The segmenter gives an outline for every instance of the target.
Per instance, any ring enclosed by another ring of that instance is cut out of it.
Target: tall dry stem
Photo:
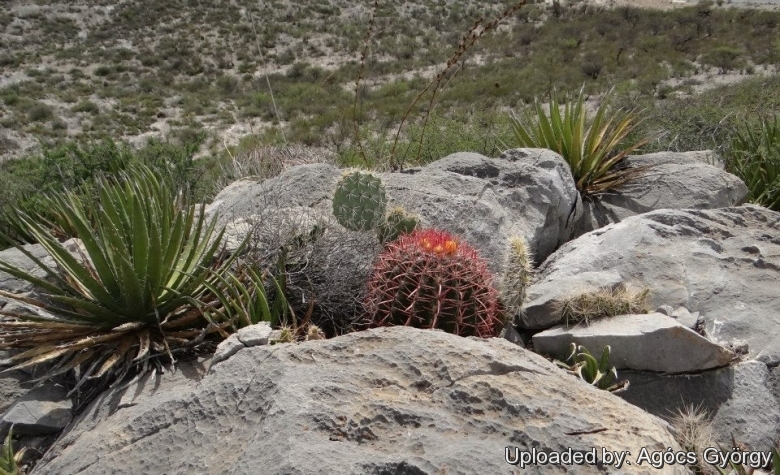
[[[406,111],[396,132],[391,153],[391,168],[396,169],[394,161],[396,148],[402,127],[408,115],[417,103],[429,89],[433,88],[424,117],[420,135],[416,158],[418,161],[422,150],[427,124],[443,79],[473,45],[487,33],[495,29],[499,23],[515,13],[526,4],[526,0],[521,0],[506,10],[500,15],[482,27],[483,18],[478,19],[461,39],[456,50],[448,60],[444,69],[438,73],[432,82],[420,92]],[[403,164],[399,162],[398,167],[402,169]],[[456,69],[452,75],[457,74]]]
[[[441,88],[441,84],[445,77],[455,75],[450,73],[469,49],[488,32],[495,30],[499,23],[515,13],[526,4],[528,0],[521,0],[510,7],[490,22],[485,23],[483,18],[478,19],[461,39],[455,51],[448,59],[445,66],[424,89],[420,91],[405,111],[395,133],[389,159],[389,168],[393,171],[403,170],[403,160],[396,160],[397,148],[401,132],[412,111],[427,93],[433,89],[425,113],[416,157],[418,161],[422,150],[425,129]],[[359,88],[360,82],[363,78],[368,51],[375,24],[375,17],[378,7],[378,0],[375,0],[364,41],[364,47],[361,53],[360,65],[356,82],[354,108],[354,118],[355,138],[358,149],[366,164],[370,166],[370,162],[366,156],[359,133],[358,109],[359,101]]]
[[[355,84],[355,97],[353,107],[353,119],[355,139],[359,152],[364,161],[366,166],[370,166],[370,162],[365,152],[359,132],[359,126],[358,111],[360,95],[360,83],[363,78],[363,74],[375,23],[376,14],[378,9],[378,0],[374,0],[371,15],[368,22],[369,26],[363,39],[364,48],[361,53],[360,60],[360,66],[358,70],[358,75]]]

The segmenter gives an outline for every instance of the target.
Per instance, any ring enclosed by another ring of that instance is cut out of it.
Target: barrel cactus
[[[463,336],[494,337],[501,330],[501,323],[497,292],[492,286],[492,277],[485,262],[472,247],[442,230],[418,230],[409,234],[405,234],[388,244],[378,258],[368,283],[368,290],[365,303],[368,314],[374,326],[402,325],[420,328],[437,329]]]
[[[353,231],[369,231],[377,228],[382,222],[385,216],[386,200],[385,190],[379,178],[371,174],[360,172],[352,172],[344,175],[338,183],[333,199],[333,214],[341,225]]]

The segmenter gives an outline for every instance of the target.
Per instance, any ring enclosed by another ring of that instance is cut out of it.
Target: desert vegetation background
[[[348,166],[363,163],[355,141],[356,121],[365,151],[374,166],[381,167],[396,128],[413,98],[439,72],[476,19],[493,19],[514,2],[473,0],[392,2],[321,0],[308,2],[108,1],[53,2],[27,0],[5,2],[0,10],[0,161],[1,208],[19,205],[34,212],[38,194],[89,182],[93,174],[117,168],[137,156],[171,166],[197,199],[207,200],[238,172],[225,165],[247,155],[266,156],[269,149],[293,161],[326,157]],[[655,137],[643,151],[712,149],[724,150],[738,125],[749,124],[780,109],[780,81],[775,73],[780,60],[779,13],[772,8],[737,8],[734,3],[656,3],[649,9],[626,4],[562,3],[526,4],[478,42],[444,78],[418,151],[425,99],[411,112],[398,149],[404,160],[426,162],[456,151],[474,151],[494,156],[512,144],[510,112],[522,110],[537,98],[544,102],[553,89],[563,94],[583,88],[592,104],[612,88],[616,107],[645,108],[647,118],[635,133]]]

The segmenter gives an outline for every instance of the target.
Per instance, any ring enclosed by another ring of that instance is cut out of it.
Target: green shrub
[[[736,132],[724,156],[727,170],[742,179],[748,187],[750,201],[780,212],[780,124],[776,115],[772,118],[761,118],[757,132],[749,123],[743,123]]]
[[[539,101],[535,100],[535,105],[532,112],[528,112],[522,120],[514,116],[513,122],[516,146],[532,148],[547,148],[561,154],[570,167],[578,189],[582,195],[593,195],[613,190],[638,176],[643,170],[620,167],[622,161],[649,140],[641,139],[628,145],[624,144],[626,137],[641,123],[633,111],[627,112],[621,109],[614,111],[609,108],[609,93],[601,102],[594,117],[590,119],[584,107],[584,92],[582,88],[575,99],[568,97],[562,114],[556,92],[550,95],[549,114],[545,113]]]
[[[16,208],[31,216],[50,217],[47,207],[43,202],[42,195],[69,189],[82,195],[95,197],[96,181],[102,176],[110,176],[128,169],[131,165],[141,163],[149,166],[173,188],[182,189],[189,199],[196,201],[204,201],[215,192],[216,168],[213,158],[205,157],[196,161],[194,155],[199,147],[198,143],[181,144],[165,141],[153,140],[137,150],[123,143],[107,140],[100,142],[82,144],[70,143],[43,150],[40,154],[7,161],[0,163],[0,184],[6,192],[0,196],[0,244],[5,247],[19,243],[31,242],[32,237],[24,234],[10,208]],[[10,242],[1,236],[13,238]]]
[[[103,65],[96,67],[93,74],[99,77],[104,77],[110,75],[113,71],[111,67]]]
[[[742,52],[737,48],[726,46],[720,46],[714,48],[702,56],[701,61],[704,64],[711,65],[717,67],[720,73],[724,74],[730,70],[739,69],[743,63],[740,59]]]
[[[27,115],[28,120],[32,122],[42,122],[50,120],[54,117],[54,113],[53,109],[49,106],[45,104],[41,103],[36,103],[28,110]]]
[[[99,112],[99,108],[96,104],[92,102],[87,100],[88,101],[82,101],[72,108],[72,111],[77,113],[81,112],[83,113],[96,114]]]

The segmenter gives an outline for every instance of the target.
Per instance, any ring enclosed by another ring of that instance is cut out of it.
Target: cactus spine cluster
[[[512,237],[509,241],[509,247],[503,271],[503,278],[500,295],[506,317],[511,322],[515,315],[521,312],[521,309],[526,296],[526,290],[529,284],[533,270],[532,263],[532,257],[525,239],[521,237]]]
[[[384,186],[379,178],[371,174],[360,172],[352,172],[344,175],[337,185],[333,200],[333,213],[339,223],[346,228],[355,231],[368,231],[375,230],[380,243],[386,243],[396,239],[402,234],[411,232],[418,226],[419,218],[406,212],[402,207],[396,207],[385,214],[387,202]]]
[[[445,232],[437,230],[419,230],[402,236],[388,244],[378,258],[369,281],[365,306],[374,326],[397,325],[413,326],[418,328],[439,329],[463,336],[494,337],[501,330],[501,322],[497,291],[491,287],[492,278],[486,263],[472,247]]]

